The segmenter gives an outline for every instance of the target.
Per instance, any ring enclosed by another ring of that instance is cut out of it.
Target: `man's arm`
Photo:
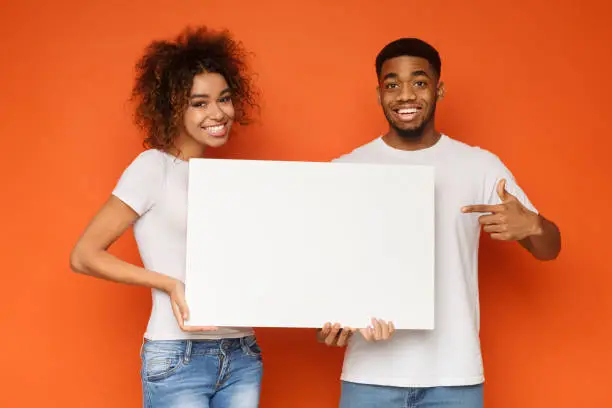
[[[472,205],[462,208],[463,213],[487,213],[479,217],[479,222],[485,232],[489,233],[492,239],[506,241],[517,241],[535,257],[540,260],[551,260],[557,257],[561,248],[560,231],[556,225],[542,216],[528,209],[514,196],[505,190],[506,180],[502,179],[497,185],[497,192],[502,203],[494,205]]]
[[[548,220],[541,215],[535,214],[533,233],[527,237],[518,242],[536,258],[540,260],[552,260],[556,259],[561,249],[561,238],[559,228],[553,222]]]

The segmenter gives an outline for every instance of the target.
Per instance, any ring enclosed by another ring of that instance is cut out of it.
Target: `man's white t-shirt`
[[[146,269],[164,274],[184,282],[186,269],[186,247],[188,163],[160,150],[152,149],[143,152],[133,161],[123,173],[112,194],[129,206],[140,216],[134,224],[134,234],[143,264]],[[252,328],[221,328],[217,331],[190,333],[181,330],[174,316],[169,297],[165,292],[153,288],[152,293],[152,310],[144,338],[151,340],[204,339],[237,338],[253,334]],[[228,295],[228,301],[235,301]]]
[[[478,254],[480,231],[478,217],[482,214],[462,214],[461,209],[464,205],[501,203],[495,188],[502,178],[506,178],[506,190],[517,197],[529,210],[536,211],[509,171],[497,156],[480,148],[466,145],[443,134],[439,141],[431,147],[423,150],[407,151],[392,148],[379,138],[335,160],[334,162],[427,165],[435,167],[435,330],[400,330],[387,342],[368,343],[359,334],[352,337],[345,355],[342,380],[359,383],[403,387],[455,386],[479,384],[484,381],[479,335]],[[381,289],[394,282],[379,282]]]

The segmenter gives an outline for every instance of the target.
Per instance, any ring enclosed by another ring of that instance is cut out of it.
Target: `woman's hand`
[[[214,331],[218,329],[216,326],[186,326],[184,321],[189,319],[189,310],[185,298],[185,288],[184,283],[174,278],[173,283],[167,292],[170,298],[171,303],[174,315],[181,329],[186,332]]]

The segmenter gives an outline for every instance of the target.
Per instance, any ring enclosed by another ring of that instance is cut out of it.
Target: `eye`
[[[415,86],[419,88],[422,88],[427,87],[427,82],[425,81],[415,81]]]
[[[389,83],[385,84],[385,89],[394,89],[400,86],[398,85],[400,84],[394,83]]]
[[[220,97],[219,102],[223,103],[227,103],[231,102],[231,96],[225,96],[221,98]]]
[[[207,106],[207,102],[203,101],[194,101],[196,102],[192,102],[191,106],[195,108],[205,108]]]

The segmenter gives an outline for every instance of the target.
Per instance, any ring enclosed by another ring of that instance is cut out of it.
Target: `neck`
[[[167,152],[173,155],[182,160],[187,161],[192,158],[198,158],[203,157],[205,150],[205,146],[199,143],[192,138],[182,133],[176,138],[173,146],[168,149]]]
[[[406,138],[399,135],[393,127],[390,127],[389,131],[383,136],[383,141],[388,145],[396,149],[412,151],[426,149],[436,144],[441,137],[441,134],[435,128],[434,122],[432,119],[423,130],[422,134],[418,137],[412,138]]]

